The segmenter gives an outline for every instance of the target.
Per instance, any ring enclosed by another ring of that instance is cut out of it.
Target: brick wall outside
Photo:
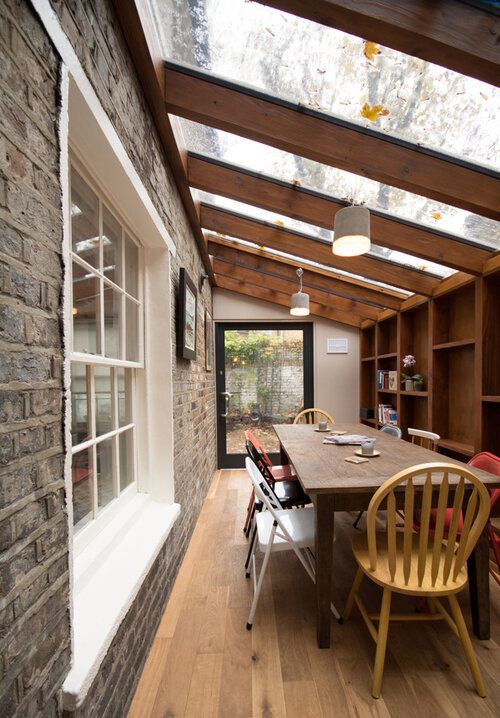
[[[4,1],[0,5],[0,716],[56,716],[59,712],[58,691],[70,664],[70,638],[68,592],[68,552],[67,519],[64,501],[62,410],[62,342],[59,312],[62,280],[61,255],[62,227],[59,178],[59,150],[57,133],[59,61],[28,3]]]

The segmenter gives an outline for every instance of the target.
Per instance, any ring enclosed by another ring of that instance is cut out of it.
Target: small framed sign
[[[188,275],[185,269],[181,267],[180,274],[178,302],[177,343],[177,356],[187,359],[196,359],[196,331],[197,309],[197,291],[194,284]]]
[[[327,354],[348,354],[348,338],[327,338]]]
[[[213,337],[213,326],[212,317],[208,309],[205,309],[205,353],[206,371],[210,372],[213,371],[214,342]]]

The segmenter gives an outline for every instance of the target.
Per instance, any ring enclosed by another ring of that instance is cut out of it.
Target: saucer
[[[364,458],[369,458],[373,457],[380,456],[380,452],[376,450],[372,451],[374,452],[370,454],[363,454],[361,450],[362,449],[356,449],[354,452],[356,455],[361,456]]]
[[[331,429],[328,428],[326,429],[315,428],[314,431],[323,433],[327,433],[331,432]]]

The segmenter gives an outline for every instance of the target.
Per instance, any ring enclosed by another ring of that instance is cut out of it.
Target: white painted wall
[[[309,317],[314,325],[314,389],[315,405],[331,413],[336,421],[357,421],[359,416],[359,333],[356,328],[317,317]],[[284,308],[262,301],[221,289],[215,289],[213,298],[214,321],[292,321],[289,312]],[[326,354],[327,338],[348,338],[349,354]]]

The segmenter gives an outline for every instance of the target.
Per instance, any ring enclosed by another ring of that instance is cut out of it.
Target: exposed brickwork
[[[0,3],[0,553],[0,716],[56,716],[59,712],[58,691],[70,665],[70,642],[68,580],[68,536],[64,497],[62,411],[62,341],[59,312],[62,280],[61,253],[62,226],[59,175],[59,150],[57,133],[59,61],[27,1]]]

